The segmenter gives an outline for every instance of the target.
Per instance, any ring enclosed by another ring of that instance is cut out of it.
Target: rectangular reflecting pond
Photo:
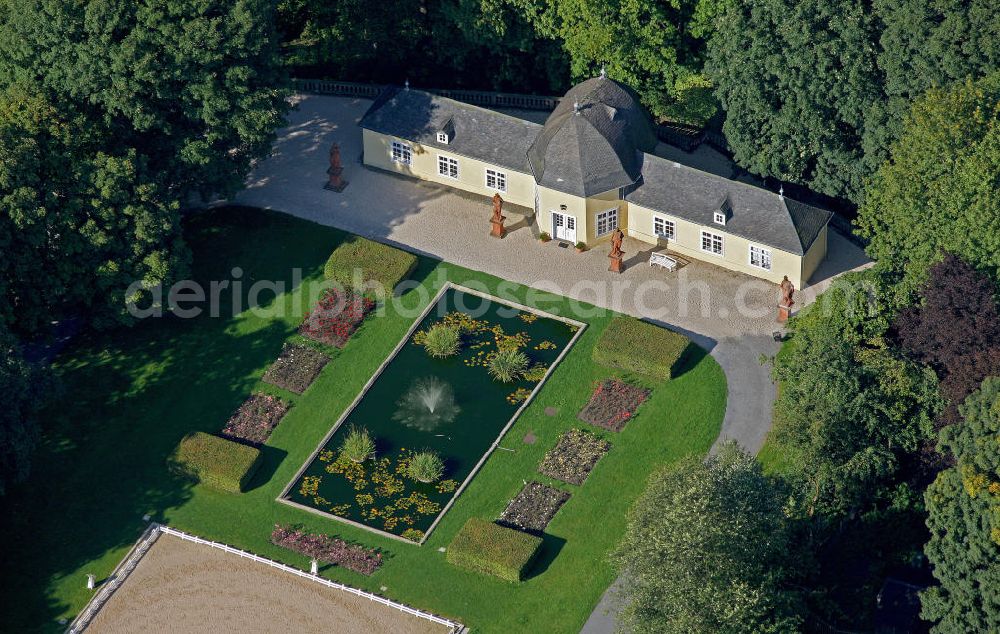
[[[282,500],[378,531],[421,543],[453,500],[460,493],[500,437],[574,341],[583,325],[450,285],[442,291],[352,407],[337,421],[330,434],[282,495]],[[460,334],[458,351],[447,357],[431,356],[425,335],[433,326]],[[492,377],[490,360],[502,351],[526,370],[508,383]],[[427,452],[435,454],[444,467],[439,476],[429,483],[416,479],[414,455]],[[368,435],[374,442],[374,453],[359,462],[341,449],[351,432]]]

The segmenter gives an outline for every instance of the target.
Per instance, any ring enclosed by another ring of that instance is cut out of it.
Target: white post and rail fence
[[[67,630],[68,634],[79,634],[87,627],[97,613],[137,566],[142,558],[155,542],[160,534],[168,534],[184,540],[218,549],[230,554],[269,566],[339,591],[343,591],[440,625],[449,628],[453,634],[464,631],[464,627],[459,623],[398,603],[377,595],[333,581],[305,571],[225,544],[204,539],[188,533],[153,522],[145,531],[126,556],[106,581],[102,583],[91,600],[70,624]]]

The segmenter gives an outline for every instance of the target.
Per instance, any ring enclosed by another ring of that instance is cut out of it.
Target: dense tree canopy
[[[979,81],[961,83],[948,90],[933,90],[915,103],[900,140],[893,146],[890,159],[876,173],[867,191],[864,205],[859,210],[858,233],[869,241],[868,253],[878,262],[878,266],[900,280],[899,291],[902,295],[912,294],[925,277],[929,266],[947,250],[997,279],[1000,272],[1000,198],[996,194],[996,185],[1000,176],[1000,72]]]
[[[614,559],[627,576],[622,590],[625,603],[623,618],[628,631],[650,634],[704,632],[708,633],[787,632],[795,630],[800,622],[798,596],[789,584],[801,562],[796,560],[788,524],[782,509],[783,493],[775,483],[763,475],[757,461],[730,443],[706,461],[691,456],[655,474],[629,516],[629,527]]]
[[[868,274],[847,277],[789,323],[793,336],[775,360],[774,375],[782,384],[775,410],[775,435],[779,444],[791,446],[801,456],[800,473],[792,474],[803,483],[800,508],[809,516],[839,517],[868,508],[890,493],[901,479],[900,469],[905,455],[917,451],[933,434],[933,418],[939,407],[936,378],[932,372],[907,359],[888,345],[885,334],[888,324],[881,312],[886,308],[868,305],[873,296],[859,290],[875,280]]]
[[[995,441],[1000,432],[1000,377],[986,379],[980,391],[970,396],[961,409],[965,422],[942,429],[941,448],[955,458],[956,465],[940,473],[925,494],[931,538],[924,550],[941,585],[928,590],[922,595],[923,617],[936,623],[934,632],[984,632],[1000,630],[1000,445]]]
[[[971,76],[979,77],[1000,66],[1000,42],[995,36],[1000,21],[990,1],[880,0],[870,5],[842,0],[747,0],[730,4],[718,21],[708,47],[708,69],[727,114],[724,130],[738,161],[752,171],[805,184],[819,192],[861,201],[864,181],[885,159],[912,101],[931,88]]]
[[[282,0],[278,6],[277,20],[288,51],[286,61],[297,73],[357,81],[400,83],[407,79],[416,86],[550,92],[565,89],[567,80],[565,56],[557,43],[540,35],[529,21],[529,13],[520,6],[521,0],[447,0],[418,2],[411,0],[390,0],[378,3],[356,0],[329,2],[325,0]]]
[[[684,0],[660,0],[649,2],[634,0],[557,0],[545,3],[534,2],[533,22],[542,34],[558,40],[569,55],[571,78],[576,81],[595,76],[601,67],[605,67],[609,75],[636,90],[653,115],[704,123],[715,112],[715,102],[709,98],[711,85],[701,72],[704,43],[700,38],[710,32],[719,3]]]
[[[103,318],[123,315],[125,290],[135,280],[144,280],[149,286],[172,279],[185,271],[184,250],[180,243],[177,203],[166,194],[135,149],[114,153],[103,152],[101,142],[88,132],[88,124],[82,117],[62,114],[42,98],[15,88],[0,93],[0,250],[0,288],[4,293],[4,317],[23,331],[36,331],[53,318],[52,307],[61,304],[92,308]]]
[[[31,333],[66,311],[85,309],[101,324],[125,318],[126,290],[133,281],[150,286],[173,281],[186,272],[187,251],[180,236],[178,209],[195,195],[228,195],[239,189],[254,160],[267,154],[286,107],[270,2],[263,0],[177,0],[170,2],[78,2],[10,0],[0,5],[0,245],[0,291],[4,292],[0,317]]]
[[[8,12],[0,33],[0,84],[16,79],[27,85],[42,87],[46,94],[81,105],[95,125],[102,125],[116,146],[135,148],[159,175],[159,180],[181,199],[194,192],[209,195],[230,194],[241,186],[252,160],[267,154],[286,109],[271,0],[173,0],[167,2],[116,0],[68,3],[57,0],[7,0]]]

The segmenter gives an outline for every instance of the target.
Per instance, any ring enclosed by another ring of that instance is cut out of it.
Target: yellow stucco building
[[[803,287],[826,255],[828,224],[832,213],[748,184],[720,177],[652,154],[657,141],[649,118],[632,91],[603,75],[580,83],[569,91],[542,125],[413,89],[392,87],[382,93],[361,120],[365,165],[442,184],[487,197],[499,192],[505,201],[533,209],[538,229],[559,240],[592,246],[610,238],[618,226],[630,237],[660,246],[665,252],[704,261],[778,283],[785,275],[798,287]]]

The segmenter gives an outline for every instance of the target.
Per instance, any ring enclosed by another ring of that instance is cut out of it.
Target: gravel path
[[[234,202],[273,209],[401,246],[509,280],[654,321],[690,336],[719,362],[727,377],[729,397],[719,440],[734,439],[752,453],[760,450],[770,426],[775,387],[759,357],[775,355],[778,347],[773,338],[778,291],[774,285],[695,260],[673,274],[646,265],[651,246],[627,238],[625,242],[627,272],[620,276],[607,271],[606,246],[581,254],[554,242],[542,245],[525,222],[518,221],[504,240],[489,239],[488,202],[438,186],[367,169],[361,165],[361,133],[356,124],[370,104],[368,100],[303,95],[290,118],[290,125],[279,133],[273,156],[260,164]],[[840,273],[868,265],[862,250],[831,230],[830,255],[808,287],[795,294],[800,307],[807,304]],[[340,143],[348,188],[339,194],[324,190],[329,147],[334,141]],[[595,634],[612,631],[606,619],[597,618],[610,604],[604,599],[584,632]],[[719,172],[718,157],[693,157]],[[660,147],[660,152],[680,152]]]
[[[395,632],[410,634],[445,634],[449,628],[407,614],[399,610],[289,574],[269,566],[233,555],[212,547],[193,543],[164,533],[156,541],[124,583],[100,610],[87,629],[96,633],[118,634],[165,631],[190,633],[243,632],[293,632],[305,634],[320,634],[330,632]]]

